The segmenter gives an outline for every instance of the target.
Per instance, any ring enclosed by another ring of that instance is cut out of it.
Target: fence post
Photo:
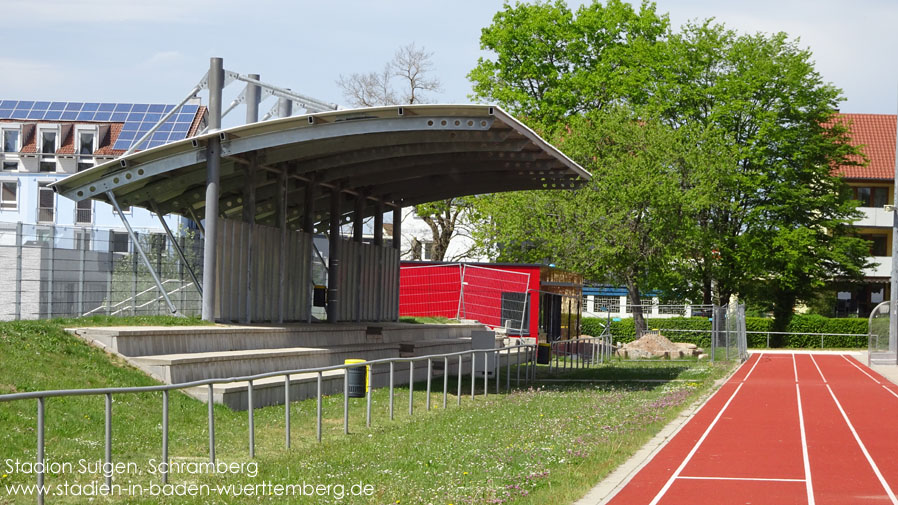
[[[105,460],[106,468],[112,468],[112,454],[111,450],[112,438],[112,395],[108,393],[105,396]],[[106,472],[105,481],[107,488],[111,488],[112,482],[112,472]]]
[[[108,246],[109,270],[107,274],[106,297],[105,303],[106,305],[106,314],[111,315],[113,303],[112,302],[112,297],[114,277],[115,267],[114,238],[113,232],[110,229],[107,234],[108,238]]]
[[[132,272],[131,301],[131,315],[133,316],[137,314],[137,300],[136,298],[137,294],[138,272],[138,261],[137,244],[133,243],[131,248]],[[140,239],[137,232],[134,232],[134,238],[135,242]]]
[[[15,299],[15,320],[21,320],[22,274],[23,237],[23,226],[22,222],[18,222],[16,226],[16,268]]]
[[[50,241],[48,254],[47,302],[47,309],[46,313],[48,318],[53,318],[53,312],[54,277],[55,261],[55,225],[51,225],[50,230]]]
[[[79,251],[78,291],[77,298],[77,314],[79,317],[84,314],[84,288],[85,266],[85,261],[87,241],[85,235],[85,230],[81,230],[81,237]]]
[[[37,400],[37,453],[36,462],[43,463],[44,459],[44,431],[45,420],[44,418],[45,410],[44,398],[39,397]],[[41,465],[37,472],[37,501],[39,505],[43,505],[44,501],[43,489],[45,468]]]

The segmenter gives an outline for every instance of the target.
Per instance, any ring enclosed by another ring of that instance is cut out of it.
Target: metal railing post
[[[44,454],[45,444],[44,436],[45,432],[45,399],[40,396],[37,400],[37,446],[36,463],[41,464],[36,472],[37,476],[37,501],[38,505],[43,505],[44,501],[44,495],[43,490],[45,469],[43,463],[45,458]]]
[[[500,394],[500,374],[501,354],[501,349],[499,350],[492,351],[494,358],[494,376],[496,385],[495,388],[495,394]]]
[[[322,441],[322,373],[320,370],[317,374],[317,382],[316,405],[316,419],[317,417],[316,427],[317,441],[320,442]]]
[[[488,396],[488,373],[489,369],[488,362],[488,351],[484,351],[483,355],[484,357],[484,366],[483,373],[484,377],[483,381],[484,389],[484,396]]]
[[[463,356],[461,353],[458,357],[458,362],[457,385],[457,406],[461,404],[462,387],[463,369]]]
[[[248,431],[249,455],[250,459],[253,459],[255,455],[254,423],[254,416],[253,381],[249,379],[247,393],[248,407]]]
[[[413,396],[414,374],[414,362],[409,360],[409,403],[408,408],[409,412],[409,416],[413,416]]]
[[[213,384],[208,384],[208,423],[209,445],[209,453],[210,461],[214,466],[215,462],[215,445],[214,422],[214,416],[213,403],[214,399],[213,394]]]
[[[111,489],[112,481],[112,473],[110,470],[112,466],[112,395],[107,393],[105,396],[105,428],[104,432],[105,436],[105,449],[104,453],[105,459],[105,465],[104,472],[107,489]]]
[[[169,440],[169,392],[165,389],[162,393],[163,402],[162,411],[162,461],[164,464],[162,474],[162,480],[163,484],[167,484],[168,480],[168,454],[169,450],[168,446]]]
[[[443,401],[442,405],[443,409],[447,409],[448,384],[448,371],[449,361],[448,357],[444,356],[444,364],[443,371],[444,379],[443,384],[444,382],[443,389]]]
[[[371,409],[372,403],[373,381],[373,365],[367,365],[366,368],[367,375],[366,378],[366,427],[371,427]]]
[[[476,352],[472,352],[471,355],[471,399],[473,400],[475,397],[475,390],[476,380],[475,376],[476,364]]]
[[[390,362],[389,381],[389,412],[390,420],[394,420],[394,362],[392,361]]]
[[[349,391],[348,368],[344,368],[344,383],[343,394],[344,392],[343,403],[344,408],[343,411],[343,420],[344,434],[349,434],[349,419],[348,415],[349,407]]]
[[[520,376],[521,360],[521,356],[522,349],[519,342],[515,349],[517,351],[515,352],[516,356],[516,387],[520,387]]]
[[[426,409],[428,412],[431,408],[431,387],[432,365],[432,360],[428,357],[427,364],[427,370],[428,376],[427,374],[426,389]]]
[[[285,374],[285,381],[284,385],[285,389],[285,444],[287,449],[290,449],[291,445],[291,419],[290,410],[291,406],[290,393],[290,374]]]
[[[506,352],[506,391],[510,391],[511,387],[511,377],[510,373],[511,367],[511,348],[508,348]]]

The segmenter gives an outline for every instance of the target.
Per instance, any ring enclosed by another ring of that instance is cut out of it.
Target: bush
[[[850,348],[865,347],[867,339],[867,320],[860,318],[829,318],[817,315],[795,315],[786,330],[793,334],[785,336],[784,348],[820,348],[821,340],[819,335],[802,335],[801,333],[850,334],[852,336],[825,336],[823,342],[825,348]],[[664,335],[674,342],[689,342],[704,348],[710,348],[710,336],[711,322],[708,318],[692,317],[693,318],[646,319],[647,329],[704,330],[692,332],[671,332]],[[771,331],[772,319],[756,317],[746,317],[747,343],[749,348],[766,348],[768,335],[760,333],[750,333]],[[616,341],[627,343],[635,339],[635,329],[632,317],[611,322],[611,333]],[[597,336],[602,333],[606,319],[596,318],[583,318],[582,323],[582,333]]]

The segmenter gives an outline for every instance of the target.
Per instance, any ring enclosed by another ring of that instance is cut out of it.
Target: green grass
[[[503,394],[493,395],[495,383],[490,379],[490,396],[483,396],[481,379],[476,384],[477,398],[470,400],[470,383],[463,379],[461,405],[456,407],[456,382],[450,378],[448,408],[442,410],[442,377],[435,378],[431,411],[426,410],[424,384],[415,385],[413,417],[408,415],[408,388],[395,389],[395,420],[389,420],[387,389],[374,390],[372,428],[365,428],[365,399],[351,399],[350,435],[343,435],[342,395],[325,397],[323,443],[315,441],[315,401],[311,400],[291,404],[292,449],[284,449],[284,406],[264,408],[255,411],[257,477],[243,473],[210,475],[172,474],[172,484],[283,484],[344,485],[347,495],[341,500],[331,497],[157,497],[98,499],[118,503],[257,503],[261,501],[301,503],[519,503],[571,503],[629,456],[688,404],[711,390],[715,380],[726,375],[729,365],[702,363],[642,362],[609,364],[595,369],[566,370],[563,377],[607,380],[655,379],[676,382],[550,383],[504,393],[505,370],[500,371]],[[64,388],[147,385],[155,383],[145,375],[64,333],[61,328],[73,325],[70,321],[0,323],[0,392]],[[104,401],[102,397],[48,398],[46,409],[46,457],[61,463],[103,460]],[[142,474],[120,474],[117,483],[159,483],[159,476],[149,475],[149,460],[160,457],[161,424],[160,420],[161,393],[114,396],[113,460],[138,464]],[[2,462],[8,458],[35,459],[35,400],[0,403],[0,485],[34,483],[34,476],[7,472]],[[208,456],[207,406],[179,393],[172,393],[170,411],[170,456],[204,461]],[[217,457],[226,462],[248,463],[247,413],[215,407]],[[46,484],[102,482],[102,476],[76,473],[46,476]],[[347,496],[353,483],[372,484],[375,494],[364,498]],[[33,503],[34,497],[8,496],[0,486],[0,503]],[[83,503],[84,497],[49,498],[47,503]],[[537,377],[547,377],[547,367],[540,366]],[[155,319],[140,320],[140,324],[163,324]],[[106,320],[110,324],[125,324],[130,321]]]

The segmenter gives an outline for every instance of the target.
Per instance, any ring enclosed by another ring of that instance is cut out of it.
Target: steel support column
[[[315,183],[311,181],[306,183],[304,197],[302,230],[307,233],[314,235],[315,231],[314,227],[315,223],[314,205],[315,193]]]
[[[202,320],[213,321],[215,317],[217,262],[217,221],[218,217],[221,153],[220,138],[216,136],[209,139],[206,148],[207,168],[206,172],[205,219],[203,277]],[[215,132],[221,128],[221,105],[224,76],[222,58],[210,58],[210,68],[208,77],[209,87],[209,107],[208,112],[209,132]]]
[[[339,188],[335,187],[331,190],[330,200],[328,265],[327,290],[327,302],[326,311],[328,324],[338,322],[340,305],[339,298],[340,294],[338,281],[340,273],[340,263],[339,256],[341,219],[342,213],[342,194]]]
[[[355,322],[361,322],[362,304],[362,289],[363,285],[362,280],[363,274],[362,263],[363,265],[362,256],[363,252],[361,246],[363,239],[364,212],[366,200],[364,195],[360,194],[355,197],[354,203],[353,224],[353,240],[356,244],[355,264],[356,279],[354,307],[355,311]]]
[[[383,246],[383,225],[384,203],[382,199],[378,199],[375,205],[374,224],[374,229],[373,233],[374,241],[374,245],[379,246]]]
[[[292,116],[292,101],[286,98],[280,97],[278,100],[278,118],[284,118]]]
[[[393,209],[393,218],[392,241],[392,245],[394,249],[401,251],[401,218],[402,207],[397,205]]]
[[[246,104],[246,124],[251,124],[257,122],[259,117],[258,115],[259,105],[261,101],[261,88],[257,85],[253,83],[248,83],[245,90],[244,100]],[[248,74],[248,77],[257,81],[261,79],[259,74]]]

